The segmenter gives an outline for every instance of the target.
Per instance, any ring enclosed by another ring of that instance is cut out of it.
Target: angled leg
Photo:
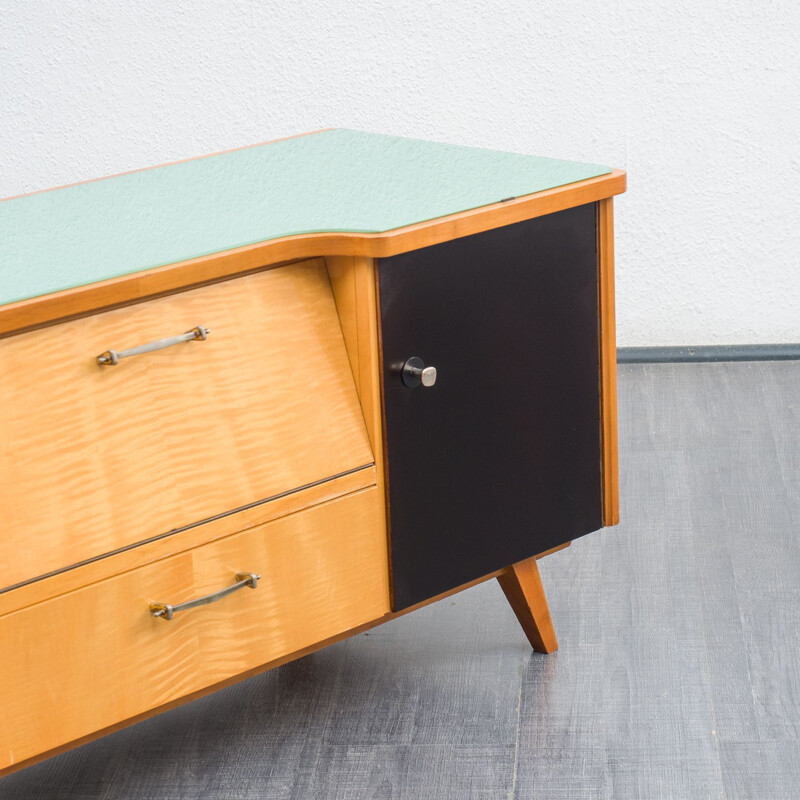
[[[558,645],[545,594],[535,558],[531,558],[508,567],[497,579],[535,652],[550,653],[558,649]]]

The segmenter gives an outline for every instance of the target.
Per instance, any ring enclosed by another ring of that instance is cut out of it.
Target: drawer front
[[[394,608],[401,609],[602,527],[596,213],[593,203],[381,260],[379,270]],[[406,382],[399,367],[415,356],[438,370],[434,385],[426,387],[420,377]]]
[[[0,769],[19,762],[383,616],[389,609],[386,543],[377,488],[373,487],[335,500],[0,618],[3,657],[0,669]],[[238,572],[254,572],[262,575],[255,591],[245,587],[212,604],[175,613],[170,621],[151,616],[150,603],[179,604],[230,586]]]
[[[0,349],[0,499],[4,531],[0,543],[0,589],[369,464],[373,459],[324,263],[314,259],[1,340]],[[197,325],[210,329],[207,337],[124,358],[116,365],[99,366],[96,357],[111,348],[117,352],[189,331]]]

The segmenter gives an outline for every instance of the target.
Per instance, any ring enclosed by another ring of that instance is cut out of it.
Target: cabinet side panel
[[[596,206],[591,204],[380,260],[379,271],[394,609],[400,609],[602,527],[597,228]],[[439,370],[435,386],[408,389],[401,379],[402,364],[413,355]]]
[[[598,202],[599,303],[601,324],[600,333],[602,441],[603,455],[603,493],[604,499],[603,516],[604,526],[618,525],[620,517],[619,502],[618,440],[617,417],[616,352],[615,299],[613,221],[613,199],[609,198]]]

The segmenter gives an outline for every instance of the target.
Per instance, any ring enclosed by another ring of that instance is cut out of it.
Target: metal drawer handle
[[[150,605],[150,613],[155,617],[171,620],[175,613],[215,602],[246,586],[252,589],[256,589],[261,576],[255,573],[246,572],[235,574],[235,583],[219,591],[178,605],[162,604],[154,603]]]
[[[159,340],[123,351],[107,350],[96,358],[98,365],[116,365],[121,359],[162,349],[181,343],[196,340],[205,340],[210,330],[203,326],[198,326],[183,334]]]

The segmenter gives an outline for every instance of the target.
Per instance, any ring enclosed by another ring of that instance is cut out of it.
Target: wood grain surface
[[[375,477],[381,492],[381,506],[383,518],[387,519],[387,496],[385,454],[385,436],[383,419],[380,351],[381,347],[379,319],[378,288],[375,259],[363,257],[334,256],[326,259],[331,284],[354,377],[375,462]],[[387,572],[391,558],[387,521],[385,528],[387,537]]]
[[[6,587],[325,478],[374,462],[324,262],[317,260],[271,270],[208,287],[13,337],[0,342],[0,496],[4,533],[0,541],[0,586]],[[99,367],[94,358],[108,348],[122,349],[183,332],[201,324],[212,330],[206,341],[194,341],[121,361],[117,366]]]
[[[620,519],[619,496],[618,435],[617,410],[617,381],[614,254],[613,199],[609,198],[598,202],[598,219],[599,291],[601,400],[603,495],[604,526],[618,525]]]
[[[29,582],[0,593],[0,616],[29,606],[175,554],[228,536],[232,531],[239,532],[376,484],[378,476],[374,465],[283,495],[224,516],[157,537],[151,540],[91,561],[64,569],[43,579]]]
[[[374,259],[362,257],[327,257],[326,263],[355,383],[376,463],[381,465],[382,433],[378,319]]]
[[[530,643],[535,652],[550,653],[559,648],[537,564],[537,558],[531,558],[511,566],[499,575],[497,579]]]
[[[326,638],[318,640],[307,646],[291,652],[256,667],[171,700],[159,706],[112,724],[106,728],[97,730],[77,739],[38,754],[0,770],[0,775],[5,775],[28,767],[38,762],[115,732],[126,727],[210,694],[257,675],[304,657],[336,643],[368,631],[374,628],[455,595],[494,578],[500,578],[507,570],[498,570],[468,583],[397,612],[388,611],[381,616]],[[571,543],[566,543],[536,556],[536,561],[568,547]]]
[[[16,656],[0,663],[0,769],[103,728],[386,614],[389,606],[386,542],[381,516],[380,491],[373,487],[169,558],[0,618],[0,642]],[[149,612],[150,602],[177,604],[225,588],[241,570],[262,574],[256,591],[244,588],[214,604],[178,613],[171,622],[155,618]]]

